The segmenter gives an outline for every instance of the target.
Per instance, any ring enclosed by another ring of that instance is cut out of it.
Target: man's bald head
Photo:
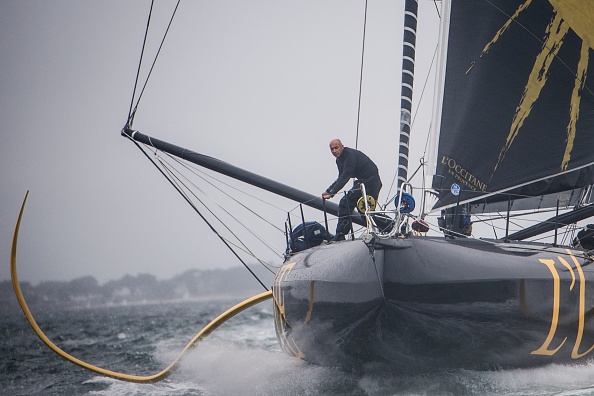
[[[344,147],[342,143],[339,139],[332,139],[329,146],[332,153],[336,158],[340,157],[343,151]]]

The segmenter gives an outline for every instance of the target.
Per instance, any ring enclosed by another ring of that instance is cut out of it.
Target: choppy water
[[[371,375],[360,376],[317,366],[286,356],[278,347],[274,330],[271,305],[269,301],[252,308],[232,319],[193,349],[172,376],[157,384],[135,384],[102,377],[63,360],[47,348],[32,331],[20,311],[0,311],[0,394],[13,395],[304,395],[594,395],[594,364],[571,366],[556,365],[533,369],[486,372],[462,371],[413,376]],[[191,338],[209,321],[237,302],[192,302],[64,310],[57,309],[34,313],[40,326],[53,341],[69,353],[87,362],[113,370],[131,374],[146,375],[158,372],[168,365]]]

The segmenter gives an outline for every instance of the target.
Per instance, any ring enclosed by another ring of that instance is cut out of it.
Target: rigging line
[[[473,215],[478,219],[472,223],[490,223],[490,227],[492,228],[497,239],[496,230],[502,231],[506,229],[502,226],[495,224],[495,221],[507,218],[500,213],[497,213],[499,217],[497,217],[482,219],[478,213]],[[529,216],[531,213],[527,214],[518,214],[514,216],[510,216],[510,218],[515,217],[520,217],[519,220],[525,223],[530,223],[555,224],[555,222],[551,222],[528,218],[522,219],[521,216]],[[558,231],[565,235],[571,231],[570,227],[575,227],[575,224],[566,224],[558,223]],[[544,240],[551,237],[551,234],[544,232],[541,236],[537,238],[531,239],[532,242]],[[516,230],[520,230],[525,228],[522,223],[511,221],[510,224],[516,227]]]
[[[360,120],[361,104],[362,92],[362,85],[364,66],[365,39],[366,35],[366,30],[367,12],[368,4],[367,0],[365,2],[364,20],[363,29],[362,45],[361,58],[360,74],[359,89],[358,106],[357,117],[356,132],[355,149],[359,148],[358,147],[359,130]]]
[[[173,173],[174,168],[165,163],[159,158],[157,159],[163,168],[170,175],[168,178],[171,183],[176,183],[177,190],[183,193],[185,198],[190,201],[185,192],[179,185],[183,186],[187,192],[194,196],[194,198],[200,202],[203,206],[221,225],[227,229],[243,247],[242,249],[234,243],[233,243],[228,239],[223,237],[225,241],[253,257],[261,264],[274,274],[266,265],[263,260],[259,259],[247,246],[210,208],[185,184]],[[247,229],[241,222],[223,208],[221,208],[241,225]],[[248,229],[249,231],[268,247],[257,235]],[[196,186],[194,185],[198,190],[202,192],[207,196],[207,194],[202,191]],[[193,202],[191,204],[194,209],[197,210]],[[273,249],[270,249],[280,257],[282,255],[277,254]]]
[[[497,212],[497,218],[494,214],[483,220],[479,219],[481,215],[487,212],[479,213],[472,213],[480,220],[474,222],[486,222],[495,220],[499,220],[516,217],[525,217],[533,215],[544,214],[549,212],[553,212],[556,210],[553,208],[543,208],[538,211],[531,211],[512,214],[511,212],[509,215],[505,214],[501,214],[501,212]],[[541,222],[541,220],[534,220],[534,222]]]
[[[411,180],[414,178],[421,168],[422,166],[423,168],[425,164],[422,159],[421,162],[412,175],[407,179],[405,183],[410,185]],[[393,198],[386,198],[386,200],[384,204],[384,206],[386,206],[395,201],[398,194],[395,195],[391,197]],[[387,197],[390,197],[393,186],[397,176],[397,173],[395,173],[392,182],[388,191]],[[410,188],[413,188],[412,184]]]
[[[420,104],[424,95],[428,82],[431,71],[433,68],[437,53],[439,45],[436,45],[428,73],[427,74],[421,94],[419,98],[419,104],[415,112],[411,125],[411,129],[412,129],[418,113],[420,109]],[[426,155],[427,149],[429,143],[429,139],[431,127],[430,124],[425,144],[423,155],[424,156]]]
[[[429,69],[426,75],[423,87],[421,91],[421,94],[418,100],[418,104],[416,107],[413,119],[412,119],[410,127],[412,132],[413,126],[421,106],[420,105],[424,96],[425,90],[428,84],[429,78],[431,74],[431,70],[433,69],[439,45],[437,45],[435,49]],[[393,177],[392,181],[388,190],[388,198],[391,194],[391,192],[398,176],[398,171],[396,170]],[[423,154],[423,158],[426,154],[427,149],[429,142],[429,138],[430,136],[431,124],[427,133],[427,135]],[[406,181],[409,182],[413,179],[411,177]],[[385,205],[389,204],[389,201],[386,201]]]
[[[288,211],[287,214],[289,218],[296,219],[298,220],[298,224],[302,222],[301,210],[299,205],[297,205],[297,206]],[[339,218],[335,217],[333,218],[329,218],[328,221],[330,223],[334,223],[332,222],[339,220],[337,219]],[[329,215],[329,213],[326,214]],[[322,215],[321,215],[319,216],[324,216]]]
[[[493,220],[489,220],[489,216],[485,221],[484,219],[485,224],[487,224],[487,226],[490,226],[492,231],[495,238],[495,239],[499,239],[498,238],[497,234],[498,228]],[[476,215],[475,213],[475,217],[480,219],[479,215]],[[482,219],[481,221],[483,221]]]
[[[370,253],[375,271],[382,296],[385,301],[386,299],[386,298],[384,290],[383,283],[378,270],[376,261],[375,256],[375,249],[374,247],[372,252],[370,247]]]
[[[531,239],[530,242],[535,242],[544,243],[548,243],[546,242],[541,242],[553,237],[553,235],[549,234],[543,234],[543,235],[536,238]],[[557,243],[557,246],[563,246],[562,242],[561,244]],[[564,231],[563,234],[565,234],[569,231]],[[553,243],[551,242],[550,242],[551,244]]]
[[[243,247],[241,250],[253,257],[261,264],[265,266],[269,266],[254,253],[249,248],[230,227],[225,224],[205,203],[184,184],[182,184],[211,214],[214,217],[227,229]],[[282,259],[282,255],[276,251],[274,247],[269,244],[264,238],[252,230],[229,211],[212,200],[215,205],[234,220],[279,258]],[[200,191],[207,197],[209,196],[204,191],[200,190],[197,186],[190,182],[194,187]],[[181,183],[179,177],[175,178]],[[237,247],[234,243],[233,245]]]
[[[319,199],[319,197],[315,197],[308,200],[301,202],[296,201],[299,203],[288,211],[291,212],[298,210],[301,205],[306,205],[310,202],[311,202],[315,201]]]
[[[187,192],[194,196],[195,199],[199,201],[208,212],[226,229],[230,232],[243,247],[243,251],[248,253],[262,264],[264,264],[263,260],[259,259],[236,234],[232,231],[230,227],[224,222],[185,184],[180,179],[180,178],[173,173],[174,168],[170,167],[159,158],[158,160],[161,165],[167,172],[172,183],[175,182],[178,190],[183,192],[183,190],[177,183],[178,183],[185,188]],[[250,230],[241,222],[230,213],[219,205],[219,207],[246,229],[251,232],[251,233],[268,247],[264,241],[257,236],[254,232]],[[202,192],[207,196],[208,195],[194,185],[195,188]],[[283,257],[279,254],[276,254],[280,257]],[[192,202],[192,206],[195,207],[195,206]]]
[[[551,48],[544,46],[545,42],[528,28],[514,18],[498,7],[489,0],[482,0],[506,16],[532,36],[545,48],[552,54],[554,58],[558,60],[576,80],[580,82],[584,89],[594,96],[594,92],[586,85],[584,80],[577,75],[565,62],[562,58],[555,54]]]
[[[222,221],[208,207],[186,184],[182,182],[180,178],[184,179],[198,191],[204,194],[208,198],[208,194],[199,187],[179,170],[167,163],[160,156],[160,162],[164,168],[169,168],[177,173],[176,179],[185,187],[188,192],[192,193],[197,200],[222,224],[226,227],[249,252],[254,257],[262,264],[264,264],[263,260],[260,259],[253,253],[249,249]],[[266,247],[280,258],[283,256],[278,252],[259,235],[252,230],[225,208],[217,203],[216,200],[210,199],[214,204],[228,215],[260,241]],[[235,199],[230,195],[194,172],[194,175],[202,180],[246,209],[264,221],[272,225],[272,224],[255,212]],[[184,166],[185,164],[173,156],[167,155],[181,166]],[[273,227],[283,233],[279,228],[273,225]],[[188,171],[192,172],[191,168],[185,167]]]
[[[436,10],[437,14],[439,18],[440,20],[441,18],[440,11],[438,6],[437,3],[438,0],[433,0]]]
[[[145,81],[142,89],[139,95],[133,110],[129,116],[129,126],[131,127],[134,116],[140,103],[140,101],[147,86],[149,80],[151,76],[164,43],[169,31],[179,6],[181,0],[178,0],[171,17],[158,49],[153,60],[151,67]],[[147,27],[147,34],[148,32],[148,25]],[[151,7],[152,10],[152,4]]]
[[[129,137],[129,138],[149,160],[169,182],[178,192],[202,219],[216,236],[218,237],[233,254],[261,285],[264,289],[268,291],[268,289],[253,271],[249,267],[245,262],[229,244],[218,232],[191,201],[167,176],[165,173],[142,148],[135,140]]]
[[[199,169],[198,166],[193,166],[182,160],[168,153],[165,153],[168,157],[191,172],[197,177],[204,181],[238,204],[240,205],[265,222],[282,233],[285,232],[280,228],[257,213],[238,200],[234,197],[206,179],[206,177],[210,178],[225,186],[267,205],[284,213],[285,210],[253,195],[249,194],[242,190],[220,180]],[[188,181],[197,188],[197,186],[185,177]]]
[[[211,179],[222,185],[242,194],[281,212],[286,213],[285,209],[275,205],[265,200],[238,188],[215,177],[200,169],[192,164],[186,163],[172,155],[165,153],[174,160],[179,163],[204,181],[218,190],[239,204],[243,206],[257,216],[260,217],[257,213],[253,211],[248,207],[241,203],[241,202],[218,186],[214,183],[207,180],[207,178]],[[262,217],[261,219],[284,234],[284,231],[273,223]]]
[[[65,352],[50,340],[41,329],[35,320],[25,300],[18,278],[16,266],[16,256],[19,230],[25,205],[29,192],[27,191],[19,214],[12,241],[10,270],[13,287],[17,300],[28,322],[36,334],[50,349],[61,357],[81,367],[102,375],[119,380],[136,383],[156,383],[170,376],[174,370],[178,368],[181,361],[191,348],[195,347],[196,343],[202,340],[228,320],[247,309],[262,302],[272,298],[272,291],[267,291],[247,299],[224,312],[209,323],[195,336],[190,340],[174,360],[164,369],[158,373],[144,376],[127,374],[114,371],[102,368],[83,361]]]
[[[130,105],[127,123],[131,128],[132,118],[132,109],[134,104],[134,100],[136,95],[136,90],[138,86],[139,77],[141,69],[143,57],[144,57],[144,53],[146,46],[150,22],[152,16],[152,12],[154,4],[154,0],[153,0],[150,7],[149,14],[147,21],[147,25],[145,31],[141,53],[137,70],[137,72]]]
[[[427,187],[426,184],[426,167],[425,156],[423,156],[420,160],[421,164],[423,167],[423,169],[421,173],[422,181],[421,180],[422,185],[421,192],[422,190],[421,199],[421,200],[419,208],[419,217],[422,221],[423,220],[425,216],[426,192]]]
[[[561,245],[567,245],[569,244],[568,240],[573,241],[576,235],[575,236],[577,229],[578,229],[577,224],[573,223],[568,226],[566,230],[563,234]]]
[[[282,264],[277,266],[272,264],[266,263],[262,260],[260,259],[253,253],[229,239],[225,238],[224,238],[230,245],[236,248],[246,254],[257,260],[261,265],[271,273],[275,276],[276,272],[271,270],[270,267],[277,269],[281,267],[283,265]]]

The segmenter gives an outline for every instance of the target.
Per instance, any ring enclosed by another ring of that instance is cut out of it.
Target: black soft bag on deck
[[[291,233],[290,244],[291,249],[293,252],[297,252],[316,246],[320,245],[323,241],[328,239],[328,234],[324,226],[317,222],[313,221],[302,223],[295,227]]]

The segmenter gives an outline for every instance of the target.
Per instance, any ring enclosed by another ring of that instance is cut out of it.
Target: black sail
[[[439,193],[434,209],[450,206],[459,202],[489,203],[506,201],[510,198],[533,197],[573,190],[591,185],[594,179],[594,19],[594,2],[550,0],[457,0],[451,2],[441,117],[433,188]],[[542,200],[534,200],[534,207],[542,205]]]

